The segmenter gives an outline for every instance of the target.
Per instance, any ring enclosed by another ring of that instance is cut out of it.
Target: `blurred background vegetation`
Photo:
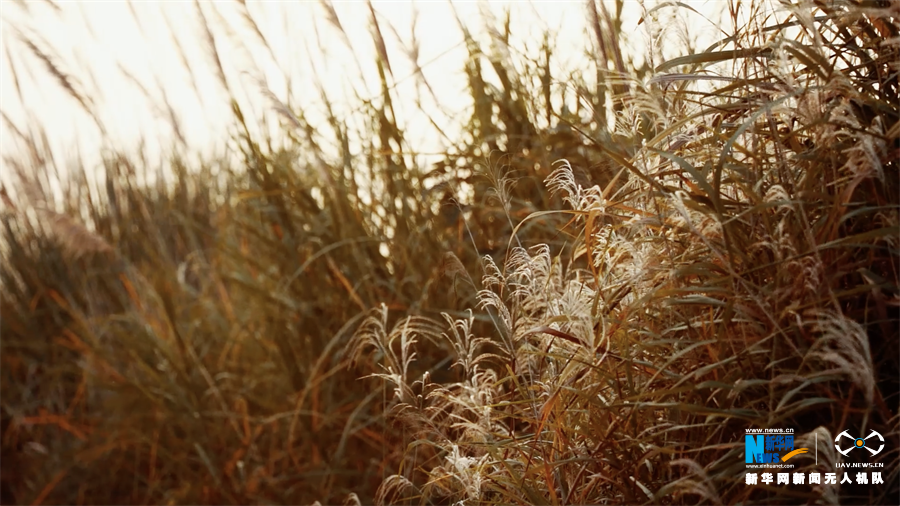
[[[266,109],[250,111],[221,69],[214,4],[197,4],[197,13],[222,89],[230,94],[231,134],[222,153],[197,160],[176,141],[158,164],[147,151],[107,148],[98,167],[57,160],[41,125],[17,125],[4,114],[5,134],[21,148],[4,159],[0,342],[2,361],[2,481],[3,503],[296,504],[318,502],[563,504],[716,503],[830,503],[897,504],[900,456],[898,210],[900,11],[892,1],[728,2],[718,41],[698,49],[662,27],[676,4],[643,5],[646,52],[637,60],[622,50],[624,1],[586,2],[585,56],[579,69],[559,75],[551,32],[522,49],[511,44],[510,17],[483,16],[484,34],[457,18],[469,57],[463,69],[470,101],[459,129],[437,161],[425,163],[396,107],[399,98],[385,38],[395,30],[368,8],[380,93],[344,108],[320,85],[319,123],[256,75]],[[883,485],[752,487],[744,484],[743,434],[747,427],[794,427],[800,447],[818,445],[818,453],[795,457],[799,470],[831,472],[842,458],[830,443],[839,432],[884,434]],[[20,46],[91,116],[92,101],[41,40],[20,32]],[[333,5],[323,1],[320,14],[338,34],[344,29]],[[678,43],[683,56],[668,58],[660,48]],[[242,3],[245,22],[256,27],[251,7]],[[266,128],[277,117],[277,136]]]

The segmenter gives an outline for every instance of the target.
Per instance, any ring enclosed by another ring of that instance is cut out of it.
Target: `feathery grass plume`
[[[799,435],[795,440],[795,448],[811,448],[815,456],[803,455],[797,456],[799,462],[804,456],[807,462],[805,466],[799,467],[801,471],[812,472],[817,472],[821,474],[838,472],[837,464],[841,462],[841,455],[834,449],[834,436],[827,428],[819,426],[808,433]],[[839,488],[832,484],[819,484],[812,489],[824,504],[840,504]]]
[[[584,211],[584,189],[576,182],[572,167],[567,160],[560,160],[557,167],[544,181],[548,189],[552,193],[556,193],[561,191],[566,193],[564,200],[569,203],[574,210],[580,211]]]
[[[699,497],[702,502],[710,504],[723,505],[722,500],[717,491],[715,486],[710,480],[704,469],[692,460],[685,459],[683,460],[675,460],[670,463],[671,466],[683,466],[689,469],[685,476],[672,483],[669,490],[672,490],[677,498],[682,494],[690,494]]]
[[[417,487],[407,479],[400,475],[392,475],[384,480],[380,486],[375,498],[375,502],[380,505],[393,504],[398,504],[402,502],[408,502],[420,495]]]
[[[105,240],[68,216],[48,210],[39,210],[41,214],[55,237],[72,258],[77,259],[89,254],[100,253],[108,254],[114,251],[111,245]]]
[[[429,319],[420,317],[408,317],[396,324],[392,330],[388,333],[388,309],[383,303],[381,309],[373,312],[358,329],[350,346],[352,352],[350,358],[353,363],[358,363],[369,348],[373,347],[379,357],[385,363],[380,366],[388,372],[371,375],[391,381],[395,386],[395,395],[400,403],[410,403],[415,397],[410,386],[409,369],[416,356],[414,349],[419,335],[433,342],[440,338],[437,324]]]
[[[105,128],[103,124],[96,115],[94,102],[90,97],[84,94],[83,85],[72,75],[59,66],[59,62],[60,58],[42,49],[38,44],[45,48],[49,46],[44,42],[25,35],[20,31],[16,30],[19,39],[29,50],[33,54],[44,64],[48,71],[57,81],[66,92],[79,103],[83,111],[91,117],[101,133],[105,136]]]
[[[484,454],[479,458],[467,457],[460,454],[458,445],[453,445],[449,454],[445,457],[447,465],[444,476],[435,476],[432,480],[450,480],[454,483],[450,487],[461,489],[466,501],[477,502],[482,501],[482,491],[484,487],[483,477],[486,473],[483,468],[488,464],[489,456]]]
[[[456,360],[451,366],[460,366],[463,370],[465,377],[472,377],[475,372],[475,368],[480,362],[494,356],[480,351],[482,347],[491,341],[485,337],[477,338],[473,336],[474,315],[470,309],[468,319],[454,319],[446,313],[441,314],[450,326],[450,333],[444,333],[443,337],[452,345],[456,354]]]
[[[815,315],[815,319],[806,323],[813,326],[812,330],[822,334],[810,348],[807,357],[809,361],[820,361],[832,367],[821,371],[820,375],[828,375],[838,373],[850,379],[853,385],[861,391],[867,404],[872,405],[876,382],[868,337],[862,325],[841,315],[825,312]]]

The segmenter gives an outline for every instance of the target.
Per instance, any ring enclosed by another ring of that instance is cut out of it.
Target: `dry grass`
[[[594,50],[581,75],[552,76],[548,43],[536,60],[510,51],[508,25],[498,19],[485,48],[467,31],[470,118],[466,137],[435,167],[420,167],[392,106],[394,81],[384,39],[391,30],[371,15],[382,96],[339,118],[323,89],[329,136],[258,81],[283,122],[288,148],[273,147],[231,94],[239,162],[224,156],[193,167],[174,151],[165,165],[172,178],[158,177],[140,152],[108,155],[100,183],[76,173],[54,194],[60,170],[38,128],[17,135],[24,155],[5,161],[18,175],[15,203],[4,194],[2,285],[2,469],[5,500],[35,503],[413,503],[429,504],[898,503],[898,385],[900,89],[900,12],[890,2],[730,3],[732,27],[715,46],[664,62],[656,48],[639,69],[620,50],[621,3],[589,5]],[[833,470],[840,457],[828,442],[841,430],[882,432],[885,486],[747,487],[743,481],[743,432],[746,427],[792,427],[806,446],[819,439],[819,457],[796,456],[802,470]],[[49,50],[22,34],[28,48],[86,108],[91,108]],[[197,6],[217,72],[229,92],[209,8]],[[580,98],[564,110],[551,99],[560,80]],[[333,9],[325,9],[334,30],[344,30]],[[366,139],[358,151],[349,150],[350,139]],[[657,8],[644,15],[652,30]]]

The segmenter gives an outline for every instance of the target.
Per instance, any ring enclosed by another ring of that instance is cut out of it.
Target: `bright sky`
[[[31,40],[71,80],[71,86],[88,99],[116,147],[133,146],[143,139],[151,155],[170,146],[174,135],[168,120],[168,102],[191,149],[208,154],[222,148],[233,122],[228,100],[219,79],[196,3],[188,1],[54,1],[17,2],[0,0],[2,53],[0,57],[0,110],[20,129],[28,129],[28,119],[44,127],[57,156],[74,159],[77,152],[88,164],[97,163],[102,141],[97,126],[23,40]],[[368,9],[363,1],[334,2],[334,8],[348,39],[329,21],[321,2],[248,2],[247,9],[271,48],[268,52],[247,20],[242,2],[200,2],[203,16],[212,31],[229,86],[237,92],[246,113],[265,111],[274,120],[273,103],[260,91],[259,78],[263,78],[277,98],[314,116],[322,111],[317,82],[323,83],[330,98],[338,102],[357,93],[365,97],[378,96],[378,85]],[[511,7],[514,47],[538,51],[545,27],[558,34],[554,49],[562,65],[576,66],[585,59],[587,19],[584,2],[477,2],[374,1],[397,87],[401,117],[412,137],[424,149],[440,150],[443,146],[423,116],[414,114],[417,107],[412,97],[421,96],[422,108],[448,125],[466,108],[464,65],[466,54],[456,16],[476,35],[484,35],[484,13],[498,14]],[[639,0],[626,0],[624,23],[633,53],[642,53],[645,24],[637,25],[643,9]],[[418,60],[439,101],[435,103],[411,75],[415,72],[403,48],[413,46],[413,35],[419,46]],[[0,143],[0,152],[8,154],[16,150],[15,138],[4,123]],[[686,1],[702,12],[710,12],[722,3],[714,0]],[[690,26],[713,29],[698,16]]]

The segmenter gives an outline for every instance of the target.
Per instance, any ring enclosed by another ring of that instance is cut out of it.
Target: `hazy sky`
[[[2,34],[0,108],[19,128],[27,128],[28,119],[43,126],[58,153],[74,156],[76,146],[84,158],[96,160],[102,143],[97,126],[23,40],[28,40],[49,57],[100,118],[115,146],[130,146],[143,138],[151,152],[168,146],[174,136],[167,117],[174,113],[191,148],[207,153],[224,145],[232,121],[227,94],[223,91],[202,20],[211,28],[228,83],[250,111],[273,110],[272,104],[259,89],[262,78],[276,97],[314,115],[322,109],[316,82],[324,83],[328,95],[339,102],[341,96],[376,96],[378,89],[369,11],[363,1],[333,3],[347,39],[333,26],[320,2],[248,2],[247,9],[272,50],[268,52],[246,18],[242,2],[211,2],[198,5],[190,1],[96,1],[16,2],[1,0]],[[449,123],[466,107],[464,65],[466,54],[456,16],[475,34],[484,33],[484,12],[498,14],[507,8],[512,8],[512,34],[533,51],[540,49],[540,34],[546,27],[558,34],[554,46],[561,65],[583,63],[591,38],[585,34],[586,12],[584,2],[479,2],[374,1],[398,91],[400,114],[411,134],[429,131],[425,118],[412,114],[417,107],[411,97],[420,96],[423,109]],[[632,51],[642,53],[644,25],[637,25],[643,11],[639,1],[626,0],[624,23]],[[419,48],[418,60],[438,99],[437,104],[411,76],[414,70],[403,49],[413,46],[413,34]],[[13,137],[4,124],[0,150],[6,154],[14,149]],[[701,12],[710,12],[722,2],[712,1],[687,1]],[[421,139],[421,145],[441,149],[439,138]],[[690,30],[704,31],[702,18],[697,16]]]

